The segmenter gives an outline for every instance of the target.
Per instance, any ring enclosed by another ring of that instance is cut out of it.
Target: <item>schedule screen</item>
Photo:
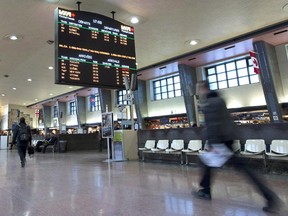
[[[136,64],[134,34],[134,28],[119,22],[111,18],[98,14],[80,11],[73,11],[57,8],[55,12],[56,26],[55,37],[56,55],[55,70],[55,83],[62,84],[82,86],[88,86],[114,88],[125,88],[124,81],[124,77],[128,77],[129,82],[130,81],[132,73],[136,73]]]

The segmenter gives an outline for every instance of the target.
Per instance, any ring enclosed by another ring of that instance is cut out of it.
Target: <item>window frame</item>
[[[59,116],[58,110],[58,106],[56,105],[54,105],[53,108],[53,118],[58,118]]]
[[[89,110],[90,112],[101,111],[100,96],[98,93],[96,96],[95,94],[95,99],[94,106],[91,105],[90,97],[92,96],[89,96]]]
[[[151,98],[155,101],[161,100],[184,96],[183,95],[180,79],[180,75],[179,74],[175,74],[177,75],[169,76],[160,79],[154,80],[152,82],[152,86],[153,98]],[[174,79],[178,79],[178,81],[177,81]]]
[[[258,75],[250,71],[253,71],[253,64],[250,57],[246,56],[247,57],[240,58],[217,64],[206,67],[205,66],[205,71],[207,79],[211,89],[214,90],[219,90],[227,88],[231,88],[250,84],[259,83],[260,81],[259,76],[258,78],[258,82],[255,78],[254,80],[253,78]],[[238,67],[240,61],[242,61],[245,60],[245,62],[246,66],[240,67]],[[225,70],[220,72],[217,71],[217,68],[222,67],[224,66]],[[232,67],[227,69],[227,65],[231,66],[232,62],[234,64],[234,68]],[[210,80],[213,78],[213,82],[208,80],[210,76]],[[221,80],[218,78],[222,76]],[[241,83],[241,79],[242,81],[244,83]]]
[[[69,115],[76,115],[76,101],[70,101],[69,104]]]

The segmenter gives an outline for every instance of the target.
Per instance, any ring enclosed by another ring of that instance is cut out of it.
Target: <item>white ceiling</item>
[[[139,24],[135,25],[136,51],[138,68],[142,68],[210,45],[254,30],[283,21],[288,19],[288,12],[282,9],[288,0],[158,0],[82,0],[81,10],[99,13],[111,17],[111,11],[116,11],[116,19],[129,25],[129,18],[133,15],[139,16],[141,20]],[[47,66],[54,65],[54,45],[47,44],[46,40],[54,40],[54,9],[58,7],[77,10],[77,6],[74,0],[1,0],[0,4],[0,105],[11,104],[27,105],[35,103],[35,97],[40,101],[53,97],[48,94],[52,93],[56,96],[77,89],[78,87],[69,88],[64,86],[54,84],[54,71],[49,70]],[[6,35],[14,33],[22,35],[23,39],[19,41],[11,41],[4,39]],[[200,44],[192,47],[186,42],[192,39],[200,39]],[[32,78],[33,82],[28,82],[26,78]],[[11,90],[14,86],[18,90]],[[10,75],[6,79],[4,75]]]

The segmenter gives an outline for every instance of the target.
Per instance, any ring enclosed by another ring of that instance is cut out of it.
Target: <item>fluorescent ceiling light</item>
[[[11,89],[16,90],[16,88],[14,87]]]
[[[48,68],[49,70],[53,70],[54,69],[53,66],[49,66]]]
[[[74,87],[70,86],[69,86],[70,89]]]
[[[2,97],[5,97],[5,94],[1,94]]]
[[[27,79],[28,82],[32,82],[32,79],[30,78]]]
[[[135,17],[132,17],[130,21],[132,24],[135,24],[139,23],[139,18]]]
[[[54,94],[52,93],[48,94],[51,96]]]
[[[33,100],[38,101],[38,99],[36,98]]]

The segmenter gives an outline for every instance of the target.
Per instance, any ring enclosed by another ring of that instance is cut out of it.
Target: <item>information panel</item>
[[[132,73],[136,73],[135,42],[134,41],[134,28],[126,25],[108,17],[94,13],[79,11],[70,11],[65,9],[57,8],[55,12],[56,26],[55,37],[56,55],[55,70],[55,82],[58,84],[115,88],[125,88],[124,81],[124,77],[128,77],[129,82]]]

